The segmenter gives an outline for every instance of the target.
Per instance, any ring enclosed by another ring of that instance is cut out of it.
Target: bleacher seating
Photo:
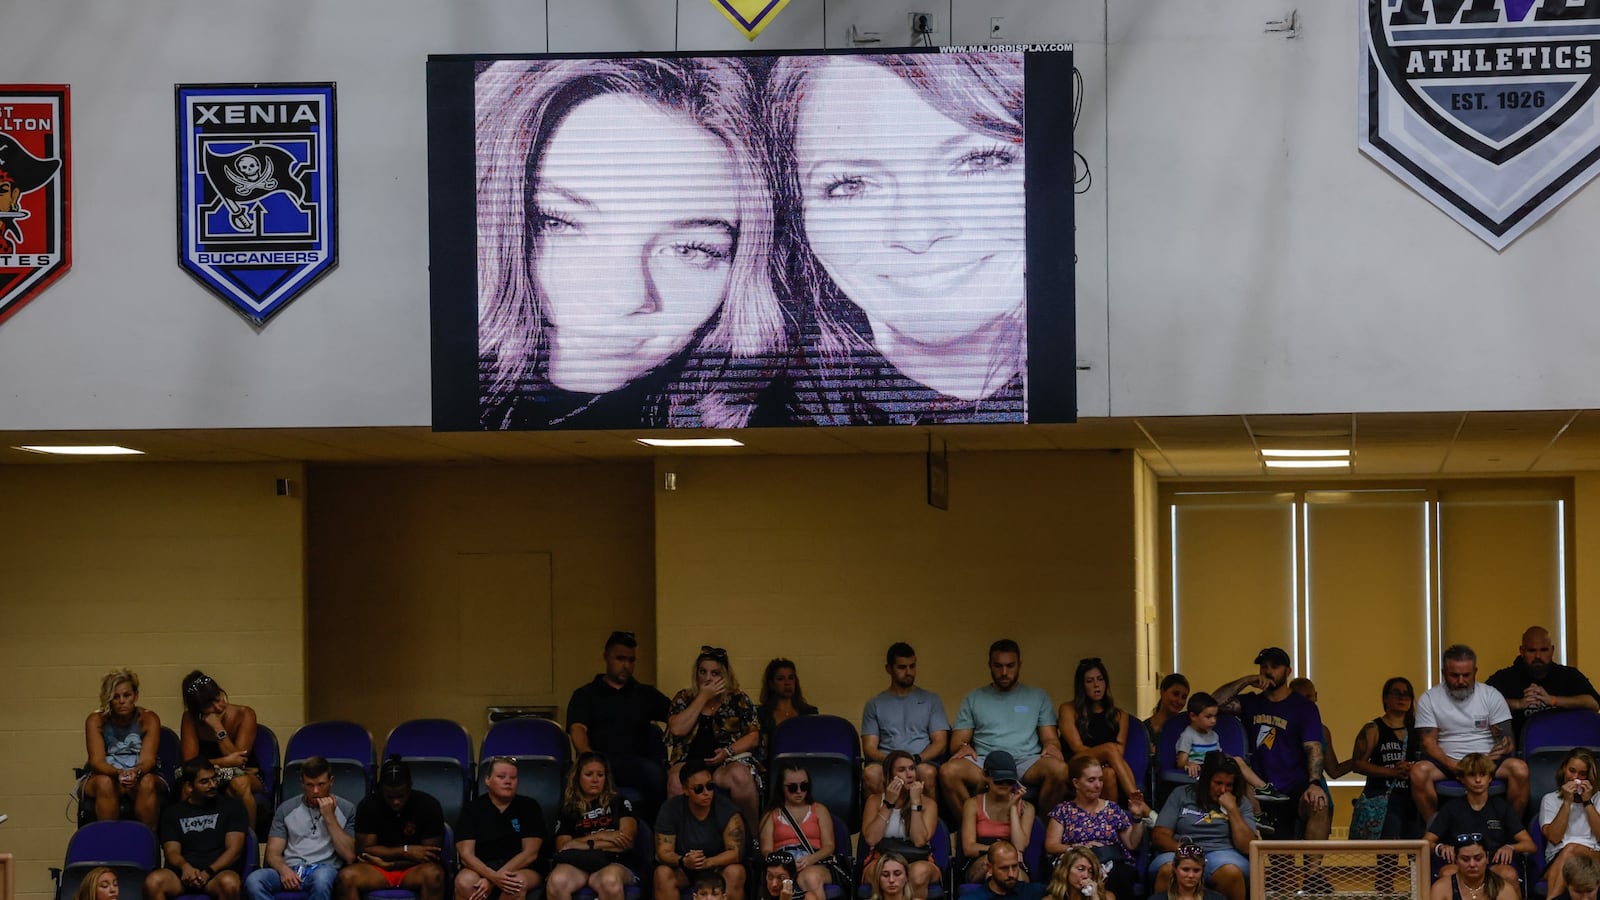
[[[473,786],[472,774],[473,768],[471,739],[464,727],[452,720],[431,718],[411,720],[396,726],[387,737],[383,752],[384,758],[399,756],[407,763],[411,771],[413,787],[430,795],[440,802],[446,822],[458,822],[463,807],[470,798]]]
[[[1196,779],[1176,767],[1177,741],[1189,723],[1187,714],[1170,717],[1163,727],[1157,743],[1157,769],[1155,780],[1156,799],[1151,805],[1157,809],[1175,787],[1182,784],[1192,784]],[[1220,714],[1214,730],[1223,752],[1231,756],[1245,757],[1247,744],[1244,728],[1237,717],[1229,714]]]
[[[860,827],[861,765],[859,754],[859,738],[853,725],[843,717],[827,715],[796,716],[779,724],[772,735],[770,769],[774,772],[788,761],[804,765],[812,783],[812,797],[825,805],[848,825],[851,833]]]
[[[532,798],[539,803],[545,815],[548,830],[553,833],[566,777],[572,758],[571,740],[557,723],[538,717],[520,717],[501,720],[491,726],[480,745],[478,782],[480,794],[488,774],[488,760],[496,755],[516,759],[519,773],[518,793]]]
[[[453,896],[453,881],[457,871],[458,862],[455,848],[453,826],[447,822],[445,826],[445,832],[440,861],[444,869],[445,897]],[[413,891],[402,888],[385,888],[370,891],[366,896],[367,900],[418,900],[418,895]]]
[[[654,837],[651,825],[642,819],[638,819],[634,844],[622,862],[639,878],[638,883],[626,885],[624,889],[624,900],[639,900],[647,886],[651,885],[651,880],[655,865],[655,854]],[[573,893],[574,900],[595,900],[598,894],[592,889],[586,886]]]
[[[375,759],[373,743],[369,732],[357,723],[339,719],[305,724],[291,736],[283,754],[287,761],[282,765],[282,784],[299,786],[299,769],[308,757],[320,755],[329,760],[333,779],[333,794],[357,805],[372,788]]]
[[[56,882],[56,900],[71,900],[86,874],[95,867],[106,866],[117,872],[121,900],[142,900],[144,878],[159,864],[157,836],[138,821],[119,820],[84,824],[69,839],[62,868],[51,870]]]
[[[935,830],[930,840],[930,860],[939,868],[942,881],[928,885],[928,900],[938,900],[946,895],[945,883],[950,877],[951,835],[943,821],[936,819]],[[864,864],[872,848],[867,845],[863,835],[857,834],[854,876],[856,886],[856,896],[862,900],[871,896],[873,887],[867,880]]]

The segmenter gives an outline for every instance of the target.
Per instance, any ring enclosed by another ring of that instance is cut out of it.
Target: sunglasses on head
[[[1465,833],[1456,835],[1453,840],[1453,844],[1458,848],[1474,844],[1482,844],[1485,836],[1481,833]]]
[[[714,788],[709,782],[701,784],[692,785],[687,788],[688,791],[695,794],[701,794],[711,792]]]
[[[1199,846],[1195,844],[1184,844],[1177,849],[1174,856],[1178,859],[1183,859],[1204,860],[1205,856],[1205,851]]]
[[[793,793],[801,793],[809,791],[811,784],[808,780],[803,782],[795,782],[791,783],[787,782],[784,785],[786,791]]]
[[[706,645],[702,645],[700,653],[700,658],[709,658],[726,664],[728,660],[728,656],[727,651],[723,648]]]

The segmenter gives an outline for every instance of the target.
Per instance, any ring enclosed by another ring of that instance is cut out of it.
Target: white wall
[[[704,0],[276,0],[39,0],[9,7],[0,34],[4,81],[71,83],[74,139],[74,270],[0,328],[0,428],[361,426],[429,423],[424,61],[428,53],[840,47],[852,23],[902,44],[910,10],[933,12],[939,42],[982,43],[992,16],[1005,16],[1006,40],[1073,41],[1087,91],[1077,135],[1094,183],[1077,201],[1080,414],[1085,416],[1412,409],[1506,409],[1600,405],[1600,357],[1586,351],[1600,311],[1587,301],[1588,269],[1577,245],[1600,223],[1600,191],[1586,191],[1498,255],[1356,152],[1356,1],[1303,5],[1301,36],[1289,41],[1261,30],[1289,6],[1266,0],[797,0],[751,45]],[[173,83],[264,80],[337,81],[340,147],[340,267],[258,332],[176,266]]]

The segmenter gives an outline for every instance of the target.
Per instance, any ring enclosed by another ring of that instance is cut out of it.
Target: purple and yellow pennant
[[[754,40],[769,23],[785,8],[790,0],[709,0],[717,9],[750,40]]]

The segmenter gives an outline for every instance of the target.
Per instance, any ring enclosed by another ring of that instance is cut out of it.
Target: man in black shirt
[[[487,900],[497,891],[505,898],[522,897],[540,885],[541,877],[534,867],[544,841],[544,814],[536,800],[517,794],[518,774],[516,760],[506,757],[496,757],[485,763],[490,767],[486,793],[474,799],[463,811],[455,841],[461,867],[455,881],[455,900]]]
[[[203,893],[218,900],[239,900],[242,882],[238,870],[243,859],[248,816],[241,802],[230,796],[220,796],[216,769],[208,759],[197,757],[184,762],[179,783],[191,787],[187,798],[169,807],[162,816],[160,832],[167,867],[154,870],[145,880],[145,895],[152,900],[163,900],[183,894]]]
[[[1575,668],[1553,662],[1554,648],[1547,630],[1535,625],[1524,632],[1517,658],[1512,665],[1497,671],[1487,679],[1487,684],[1501,693],[1512,713],[1516,742],[1519,747],[1523,745],[1523,729],[1528,717],[1550,709],[1577,709],[1600,710],[1600,695],[1585,675]]]
[[[592,750],[605,754],[616,784],[640,792],[642,818],[654,819],[666,795],[665,753],[659,730],[651,723],[667,721],[671,701],[652,685],[640,683],[632,677],[637,658],[637,639],[633,633],[618,631],[608,637],[604,650],[605,672],[573,692],[567,707],[567,728],[577,754]]]
[[[337,900],[358,900],[363,893],[385,888],[401,888],[415,892],[421,900],[443,900],[445,878],[440,861],[445,828],[440,802],[424,792],[412,790],[410,768],[397,757],[389,757],[380,770],[377,792],[363,799],[356,810],[356,862],[341,869],[336,885]]]
[[[1043,897],[1046,887],[1042,884],[1021,881],[1021,863],[1019,851],[1010,841],[1002,839],[990,844],[987,853],[989,873],[983,885],[983,891],[979,896],[986,900],[1036,900]]]
[[[743,897],[746,873],[739,861],[747,837],[742,817],[733,801],[714,792],[711,773],[702,759],[690,758],[679,770],[679,778],[685,793],[664,803],[656,824],[656,842],[655,897],[675,898],[701,872],[720,869],[729,897]]]

